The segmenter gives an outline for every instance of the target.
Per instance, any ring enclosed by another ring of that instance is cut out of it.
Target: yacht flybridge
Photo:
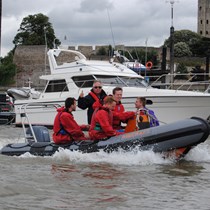
[[[55,109],[43,110],[38,104],[44,104],[43,103],[63,105],[66,98],[75,96],[76,100],[83,89],[84,95],[88,94],[92,86],[94,80],[100,80],[103,84],[103,89],[107,94],[111,94],[114,87],[119,86],[123,88],[123,97],[122,101],[126,111],[134,111],[136,97],[145,97],[153,102],[147,107],[154,110],[156,115],[161,122],[166,123],[173,122],[194,116],[206,119],[210,114],[210,94],[201,92],[184,91],[160,89],[151,88],[144,80],[144,78],[122,64],[110,61],[106,61],[88,60],[83,54],[78,51],[59,49],[53,49],[48,51],[48,56],[50,67],[50,74],[41,76],[39,79],[46,80],[46,86],[44,90],[37,99],[15,100],[16,124],[21,124],[21,119],[19,115],[24,104],[35,103],[27,112],[30,117],[31,122],[29,123],[49,126],[53,125],[55,114],[56,114]],[[74,112],[74,117],[79,124],[87,123],[87,118],[86,110],[82,110],[78,108],[76,112]]]

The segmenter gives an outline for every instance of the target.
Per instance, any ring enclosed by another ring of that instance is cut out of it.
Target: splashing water
[[[43,157],[55,161],[68,163],[108,163],[114,165],[119,165],[134,166],[139,165],[146,166],[144,165],[165,164],[172,164],[176,162],[176,160],[172,158],[164,158],[162,154],[158,153],[154,153],[153,151],[132,151],[128,152],[120,151],[109,153],[102,151],[94,153],[84,153],[77,151],[71,151],[67,149],[60,148],[53,156],[49,157]],[[205,161],[206,162],[210,162],[210,152],[209,145],[205,144],[201,144],[194,148],[186,155],[184,159],[188,161],[201,162]],[[38,158],[28,153],[24,153],[26,154],[20,156],[20,158]]]

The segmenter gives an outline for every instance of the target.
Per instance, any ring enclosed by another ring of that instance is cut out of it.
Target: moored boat
[[[128,52],[131,58],[131,60],[130,60],[126,57],[123,55],[122,55],[117,51],[113,54],[115,54],[114,57],[115,58],[122,64],[124,65],[135,72],[140,73],[142,71],[146,71],[146,66],[145,66],[142,64],[137,60],[133,59],[133,58],[129,52]]]
[[[103,90],[108,94],[112,94],[112,90],[117,86],[123,87],[123,95],[122,102],[124,105],[126,111],[133,111],[136,97],[145,97],[153,102],[147,106],[156,112],[157,118],[161,121],[167,123],[175,122],[193,116],[200,117],[206,119],[210,114],[210,94],[206,92],[205,93],[188,91],[170,90],[156,89],[148,86],[145,81],[144,78],[122,64],[110,61],[98,61],[88,60],[84,55],[77,51],[71,50],[53,49],[48,51],[48,58],[50,66],[50,74],[42,76],[39,78],[46,81],[46,86],[43,91],[37,99],[15,100],[15,110],[16,114],[20,112],[21,107],[25,104],[30,103],[46,103],[51,104],[56,103],[63,105],[66,98],[70,96],[77,99],[82,90],[85,95],[88,94],[93,84],[93,80],[100,80],[103,85]],[[49,109],[45,112],[40,106],[31,108],[30,113],[31,124],[52,126],[54,118],[56,113],[55,109]],[[76,121],[80,124],[87,122],[86,116],[86,110],[77,109],[79,110],[75,114]],[[21,125],[21,119],[18,114],[16,117],[16,125]]]

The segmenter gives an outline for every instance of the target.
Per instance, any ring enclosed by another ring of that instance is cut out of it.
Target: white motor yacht
[[[119,86],[123,88],[123,97],[122,101],[126,111],[134,111],[136,97],[145,97],[153,102],[148,107],[154,111],[161,123],[168,123],[194,116],[206,119],[210,113],[210,94],[206,92],[200,92],[160,89],[152,88],[145,82],[144,78],[125,66],[121,64],[110,61],[105,61],[87,60],[85,56],[78,51],[59,49],[52,49],[48,51],[48,56],[50,67],[50,74],[41,76],[39,79],[46,80],[46,87],[37,99],[15,100],[16,124],[21,124],[21,119],[19,115],[21,109],[24,105],[29,103],[35,105],[30,107],[27,111],[31,121],[30,123],[49,126],[53,126],[54,118],[56,113],[54,108],[49,108],[47,111],[42,109],[39,105],[43,103],[63,105],[66,98],[69,97],[73,97],[78,98],[81,91],[83,90],[84,94],[88,94],[92,86],[94,80],[100,80],[103,84],[103,89],[107,94],[111,94],[114,87]],[[74,117],[79,124],[87,124],[87,110],[82,110],[78,108],[76,112],[74,112]]]

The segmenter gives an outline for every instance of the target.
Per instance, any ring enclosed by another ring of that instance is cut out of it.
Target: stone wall
[[[29,79],[32,83],[31,87],[43,87],[45,84],[45,82],[39,80],[39,76],[49,73],[49,66],[47,56],[45,52],[46,52],[45,46],[41,45],[34,46],[17,46],[14,56],[14,62],[17,66],[17,72],[15,80],[16,80],[16,84],[14,84],[18,87],[24,86],[28,86]]]

